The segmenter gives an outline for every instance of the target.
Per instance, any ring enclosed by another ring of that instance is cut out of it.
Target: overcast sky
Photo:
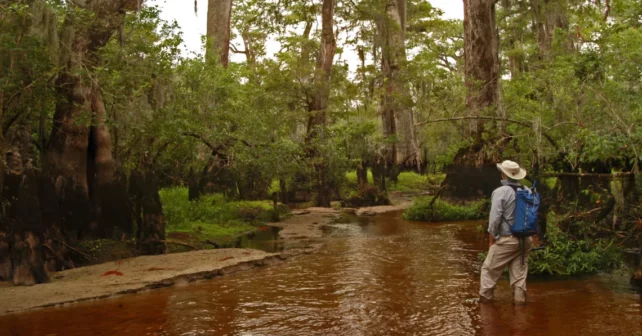
[[[185,44],[184,48],[186,52],[192,51],[195,52],[200,52],[201,48],[201,36],[206,33],[207,0],[198,0],[198,16],[194,12],[194,4],[192,0],[150,0],[146,1],[151,5],[159,5],[162,11],[161,16],[163,19],[169,21],[176,20],[182,29]],[[428,0],[432,5],[443,10],[446,18],[454,18],[463,19],[463,0]],[[268,52],[273,51],[269,49],[278,49],[278,46],[271,48],[268,45]]]

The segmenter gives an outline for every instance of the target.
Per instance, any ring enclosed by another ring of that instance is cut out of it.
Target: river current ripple
[[[476,255],[486,247],[478,222],[428,224],[405,221],[398,212],[370,218],[361,218],[358,223],[334,225],[329,241],[319,253],[299,257],[277,266],[237,274],[199,283],[113,299],[0,317],[0,335],[239,335],[248,336],[273,335],[566,335],[642,335],[642,309],[640,295],[630,290],[626,273],[566,279],[529,278],[528,306],[513,306],[507,280],[502,279],[496,291],[497,302],[481,306],[476,299],[480,264]]]

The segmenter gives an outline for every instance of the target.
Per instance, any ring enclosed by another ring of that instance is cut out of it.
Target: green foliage
[[[404,212],[403,217],[408,220],[425,221],[447,221],[466,220],[481,219],[487,215],[483,210],[486,202],[485,200],[478,201],[463,205],[454,205],[439,199],[435,201],[431,208],[430,204],[432,197],[422,197],[416,199],[411,207]]]
[[[620,266],[623,260],[622,250],[615,245],[613,241],[604,239],[595,240],[583,239],[574,239],[554,225],[549,225],[547,233],[547,238],[548,244],[546,249],[541,251],[536,251],[531,254],[529,261],[529,273],[534,274],[566,275],[589,274],[604,271],[609,271]]]
[[[167,233],[177,232],[197,235],[205,239],[218,240],[228,237],[233,237],[253,230],[258,226],[285,214],[289,211],[284,205],[278,205],[276,215],[272,202],[266,201],[227,201],[221,194],[205,195],[194,201],[188,201],[188,189],[179,187],[162,189],[160,193]]]
[[[414,172],[401,172],[397,178],[397,182],[389,182],[386,184],[387,188],[391,191],[408,192],[418,192],[426,189],[435,180],[430,178],[432,176],[425,175],[421,175]]]
[[[620,267],[623,263],[623,250],[610,238],[601,238],[578,235],[573,235],[560,229],[554,219],[548,223],[546,236],[547,244],[544,250],[533,251],[529,256],[529,274],[535,274],[569,276],[607,272]],[[585,231],[595,230],[587,223],[582,223],[578,224],[585,227]],[[487,252],[482,252],[478,257],[481,262],[485,259]]]
[[[403,172],[398,175],[397,182],[387,181],[386,186],[389,192],[407,192],[409,193],[425,191],[428,187],[438,185],[442,182],[445,177],[445,174],[439,174],[421,175],[414,172]],[[347,182],[352,186],[356,186],[358,182],[357,181],[356,171],[348,171],[346,175]],[[368,182],[373,185],[374,182],[372,172],[368,169]]]
[[[391,203],[387,195],[373,185],[368,184],[358,188],[356,191],[351,192],[347,199],[341,204],[346,207],[359,207],[370,206],[387,205],[391,204]]]

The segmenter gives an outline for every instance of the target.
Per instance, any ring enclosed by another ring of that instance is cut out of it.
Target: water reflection
[[[332,238],[320,253],[299,257],[281,265],[181,287],[171,288],[117,299],[77,305],[62,309],[52,309],[20,315],[0,317],[0,335],[39,335],[47,333],[62,335],[122,334],[129,335],[642,335],[640,295],[631,292],[625,274],[571,279],[530,279],[529,284],[529,305],[513,307],[507,281],[501,281],[496,291],[498,301],[490,305],[479,305],[476,300],[480,264],[475,255],[486,246],[476,223],[456,223],[426,224],[403,221],[398,213],[374,218],[362,219],[356,224],[337,224]]]

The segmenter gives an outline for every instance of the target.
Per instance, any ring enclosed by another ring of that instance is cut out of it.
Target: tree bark
[[[232,0],[209,0],[208,5],[207,28],[207,41],[206,56],[208,60],[215,60],[218,55],[218,61],[225,67],[227,67],[229,60],[230,29],[231,19]]]
[[[13,268],[13,283],[19,285],[30,285],[47,282],[50,278],[45,267],[44,254],[42,249],[43,233],[44,233],[37,181],[37,177],[33,169],[29,168],[23,174],[16,206],[18,217],[16,224],[13,230],[12,241],[11,257]]]
[[[94,196],[97,188],[100,195],[104,186],[112,182],[115,170],[111,149],[109,130],[104,124],[106,117],[99,85],[93,80],[82,74],[92,70],[98,63],[97,51],[105,45],[124,20],[125,11],[138,8],[140,0],[98,0],[84,3],[69,4],[94,14],[91,22],[79,22],[75,8],[69,8],[64,25],[61,42],[61,71],[56,84],[56,90],[61,98],[56,105],[51,136],[47,156],[47,170],[55,182],[57,194],[60,198],[63,230],[76,232],[77,236],[93,231],[88,226],[92,216],[92,209],[96,209],[100,213],[100,205],[94,207],[90,201],[90,196]],[[91,129],[83,120],[89,115],[94,125]]]
[[[569,30],[569,22],[567,9],[568,3],[566,0],[530,0],[533,19],[532,20],[539,49],[540,59],[549,60],[552,56],[553,41],[556,29],[560,29],[567,33],[567,43],[566,47],[569,51],[573,49],[573,40]]]
[[[384,77],[384,91],[380,108],[384,136],[396,138],[389,147],[386,154],[386,160],[390,166],[397,165],[407,168],[420,169],[422,158],[416,138],[412,108],[412,99],[402,73],[406,63],[405,36],[406,14],[406,0],[389,0],[386,4],[384,15],[377,20],[377,24],[380,35],[382,51],[381,58],[382,70]]]
[[[499,160],[498,154],[484,149],[487,145],[483,140],[484,129],[483,115],[496,115],[500,120],[507,117],[497,114],[499,74],[499,63],[498,52],[499,38],[495,22],[495,5],[498,0],[464,0],[464,37],[465,81],[467,89],[467,97],[466,101],[469,117],[471,121],[466,131],[468,135],[473,137],[474,141],[472,145],[459,151],[447,169],[447,175],[442,184],[444,188],[442,198],[451,201],[469,201],[489,196],[499,184],[500,175],[495,166],[495,162]]]
[[[336,42],[333,25],[334,19],[334,0],[324,0],[322,7],[322,21],[321,44],[317,60],[316,69],[314,77],[314,93],[308,108],[308,120],[306,142],[309,148],[309,156],[312,158],[319,156],[318,146],[317,142],[324,141],[323,136],[323,129],[326,123],[326,110],[328,106],[328,102],[330,90],[329,83],[336,47]],[[317,172],[317,195],[316,205],[329,208],[332,196],[332,188],[327,165],[322,158],[315,159],[315,168]]]
[[[368,168],[366,160],[362,160],[356,170],[358,183],[359,187],[361,187],[368,184]]]
[[[110,132],[106,124],[107,117],[102,95],[98,90],[92,93],[92,125],[90,129],[90,154],[88,159],[91,167],[93,167],[93,175],[88,174],[88,180],[92,181],[95,189],[91,198],[97,209],[98,237],[120,239],[132,233],[131,205],[128,201],[126,175],[121,171],[117,171],[116,163],[112,155],[112,148]]]
[[[6,156],[7,169],[3,177],[4,182],[2,192],[2,201],[6,202],[4,215],[0,224],[0,279],[8,280],[13,278],[13,266],[11,260],[11,232],[13,232],[19,214],[17,205],[23,173],[23,166],[21,157],[18,152],[8,152]]]
[[[151,160],[146,152],[143,161],[144,173],[140,192],[139,196],[142,213],[142,222],[139,228],[137,246],[145,254],[153,255],[166,253],[166,246],[163,242],[165,239],[165,229],[164,218],[159,193],[158,182],[153,170]]]
[[[144,186],[144,177],[142,173],[138,170],[133,170],[130,175],[128,188],[128,192],[132,206],[132,211],[131,213],[134,220],[133,221],[136,226],[136,240],[139,241],[141,240],[141,234],[143,227],[143,207],[142,203]]]
[[[498,102],[499,64],[498,52],[499,38],[495,22],[495,4],[498,0],[464,0],[464,48],[465,70],[465,84],[467,88],[467,97],[466,101],[469,115],[478,116],[494,114]],[[475,120],[470,123],[469,133],[474,139],[476,144],[481,144],[484,125],[482,120]]]

